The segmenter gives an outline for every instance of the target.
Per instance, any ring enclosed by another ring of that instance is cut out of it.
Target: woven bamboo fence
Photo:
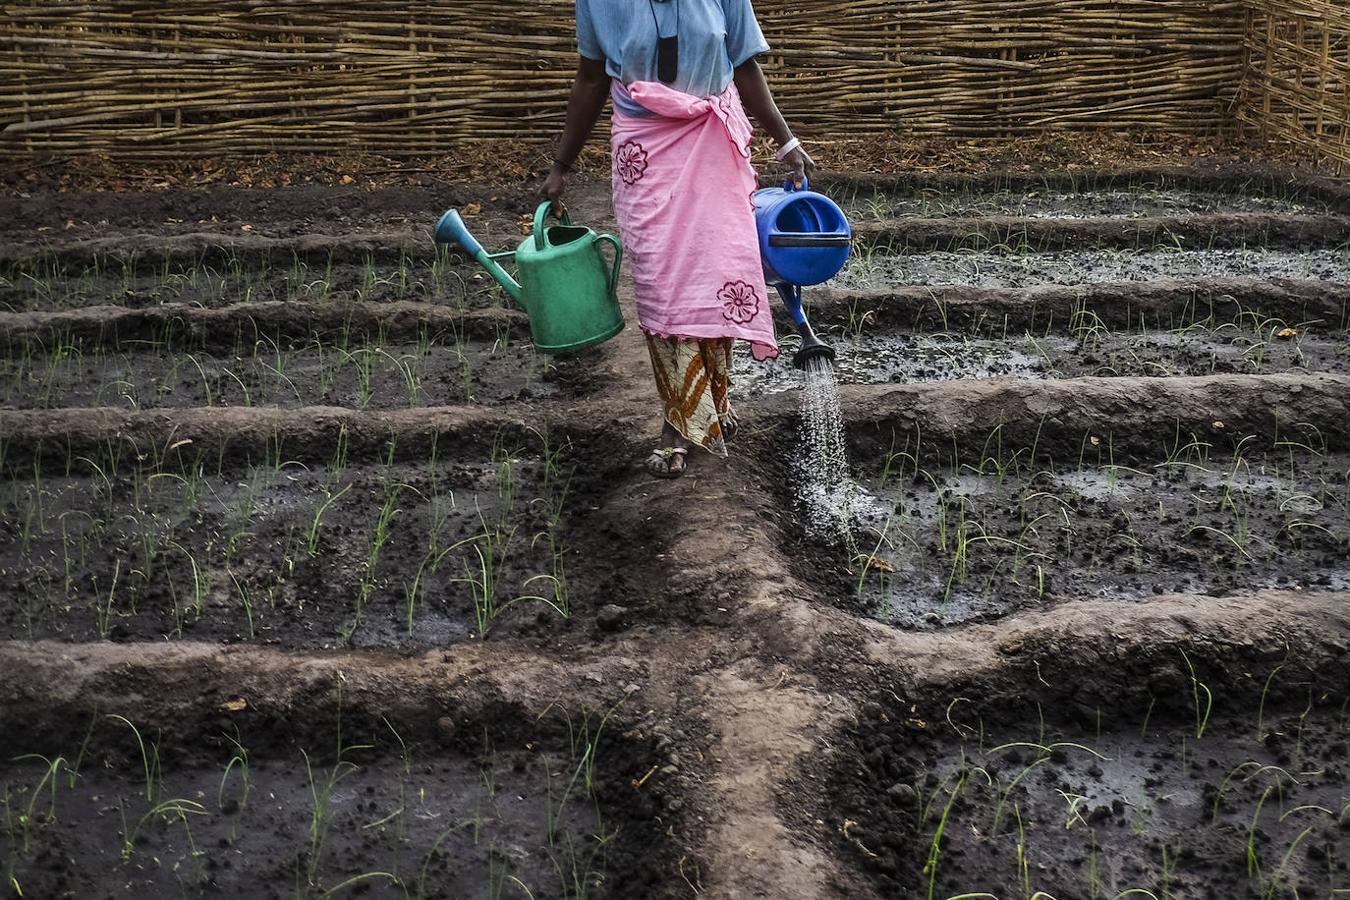
[[[571,0],[444,0],[438,3],[368,0],[339,4],[299,0],[203,0],[197,3],[130,0],[8,0],[0,17],[0,155],[103,153],[123,158],[157,158],[285,151],[367,151],[393,155],[437,154],[479,138],[544,139],[558,131],[575,58]],[[1152,127],[1190,133],[1215,131],[1232,121],[1232,99],[1243,70],[1247,0],[757,0],[759,18],[774,49],[765,62],[781,104],[802,131],[1000,136],[1060,129]]]
[[[1250,11],[1244,76],[1237,106],[1238,117],[1268,139],[1287,141],[1307,149],[1310,156],[1320,159],[1334,174],[1350,174],[1350,7],[1345,0],[1255,0]]]

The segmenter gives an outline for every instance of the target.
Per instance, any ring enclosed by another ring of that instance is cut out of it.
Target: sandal
[[[649,473],[660,478],[675,478],[680,476],[684,473],[688,451],[685,447],[656,448],[648,458],[645,465]]]

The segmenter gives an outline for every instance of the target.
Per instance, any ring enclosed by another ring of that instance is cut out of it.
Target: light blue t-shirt
[[[605,60],[607,73],[624,84],[657,80],[657,37],[679,36],[678,73],[671,87],[702,99],[722,93],[733,78],[734,68],[769,49],[757,21],[750,0],[576,0],[576,26],[579,54],[591,60]],[[642,114],[642,109],[624,111]]]

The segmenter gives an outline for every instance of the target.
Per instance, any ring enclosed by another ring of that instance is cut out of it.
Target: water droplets
[[[801,407],[803,445],[799,457],[798,498],[804,510],[807,532],[818,539],[846,544],[850,542],[858,488],[851,475],[844,440],[843,420],[837,384],[832,366],[828,359],[818,357],[807,361]]]

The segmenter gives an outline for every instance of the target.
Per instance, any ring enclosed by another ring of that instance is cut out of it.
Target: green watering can
[[[618,334],[625,326],[616,293],[623,248],[618,238],[574,225],[564,210],[558,224],[546,227],[545,222],[554,204],[546,200],[535,211],[532,234],[513,252],[488,254],[466,227],[457,209],[446,211],[433,231],[436,243],[457,245],[482,265],[528,315],[535,348],[550,353],[569,353],[595,346]],[[495,260],[514,255],[520,282],[515,281]],[[603,243],[612,245],[614,252],[613,264],[607,263],[599,247]]]

